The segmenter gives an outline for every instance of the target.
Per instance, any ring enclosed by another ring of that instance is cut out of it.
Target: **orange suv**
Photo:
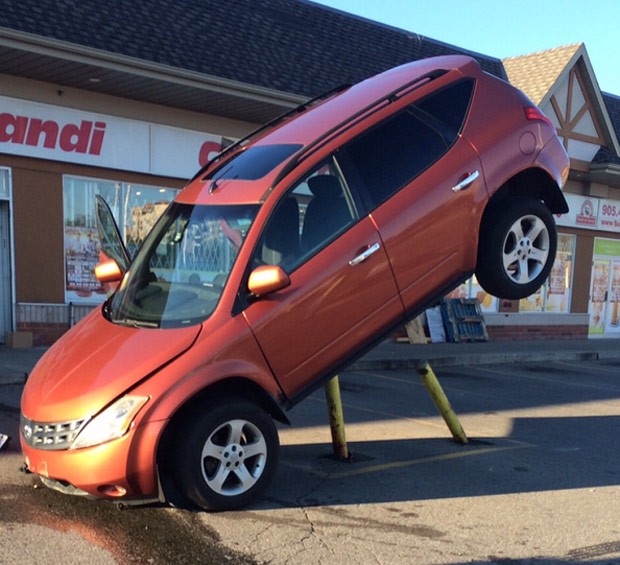
[[[193,178],[165,212],[131,262],[105,203],[97,204],[103,250],[109,259],[97,267],[98,279],[119,285],[105,303],[60,339],[37,364],[25,387],[21,408],[21,442],[27,468],[49,486],[66,492],[123,501],[181,498],[208,510],[234,509],[250,503],[267,487],[277,467],[279,444],[274,420],[288,422],[284,412],[406,321],[473,274],[490,294],[515,299],[537,291],[550,271],[557,250],[553,214],[569,210],[561,191],[570,163],[551,123],[523,93],[485,72],[470,57],[450,56],[423,60],[395,68],[356,85],[335,90],[288,113],[224,150]]]

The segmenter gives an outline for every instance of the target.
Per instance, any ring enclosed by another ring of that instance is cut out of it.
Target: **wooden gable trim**
[[[576,65],[570,71],[568,77],[567,96],[564,108],[558,99],[556,93],[551,96],[550,102],[560,125],[558,129],[558,134],[563,140],[564,147],[568,148],[568,140],[572,139],[601,146],[605,146],[606,144],[594,105],[581,74]],[[597,135],[593,136],[574,131],[581,118],[588,112],[593,123]],[[580,107],[572,118],[570,118],[571,109],[576,86],[578,86],[584,99],[584,104]]]

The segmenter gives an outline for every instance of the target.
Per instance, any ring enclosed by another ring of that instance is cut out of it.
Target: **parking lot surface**
[[[16,432],[21,375],[36,352],[2,352],[0,424],[13,435],[9,450],[0,451],[0,529],[1,563],[21,563],[26,551],[29,562],[140,562],[159,563],[184,562],[213,563],[330,564],[493,564],[620,563],[620,467],[618,458],[620,413],[620,354],[614,344],[540,346],[516,345],[460,344],[466,347],[387,348],[358,362],[355,369],[339,375],[351,462],[334,459],[323,389],[317,391],[288,414],[293,426],[279,428],[282,449],[278,473],[262,501],[243,511],[211,514],[171,508],[136,508],[120,513],[112,505],[73,498],[41,488],[33,490],[36,479],[18,474],[19,460]],[[404,355],[405,350],[428,358],[468,437],[467,445],[455,442],[413,367],[416,355]]]
[[[201,516],[217,532],[225,545],[268,563],[411,563],[430,564],[483,563],[620,563],[620,470],[618,457],[620,414],[620,362],[611,360],[452,367],[435,371],[470,440],[467,445],[456,444],[414,371],[351,372],[340,375],[347,438],[353,461],[343,463],[333,458],[322,390],[292,412],[293,428],[281,430],[282,458],[274,484],[261,504],[245,511]]]

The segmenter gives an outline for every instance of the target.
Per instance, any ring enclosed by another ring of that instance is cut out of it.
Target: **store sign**
[[[0,96],[0,153],[59,161],[182,178],[190,178],[221,146],[221,137],[200,132],[48,105]]]
[[[599,208],[599,225],[602,230],[620,233],[620,201],[610,200],[601,200]]]
[[[618,233],[620,233],[620,201],[608,199],[602,199],[586,196],[564,193],[569,206],[569,213],[556,216],[556,224],[560,226],[597,230]]]

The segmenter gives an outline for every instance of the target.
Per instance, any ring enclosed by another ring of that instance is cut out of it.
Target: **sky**
[[[620,0],[498,0],[313,0],[321,4],[476,52],[501,59],[576,43],[584,43],[596,78],[602,91],[620,96]]]

